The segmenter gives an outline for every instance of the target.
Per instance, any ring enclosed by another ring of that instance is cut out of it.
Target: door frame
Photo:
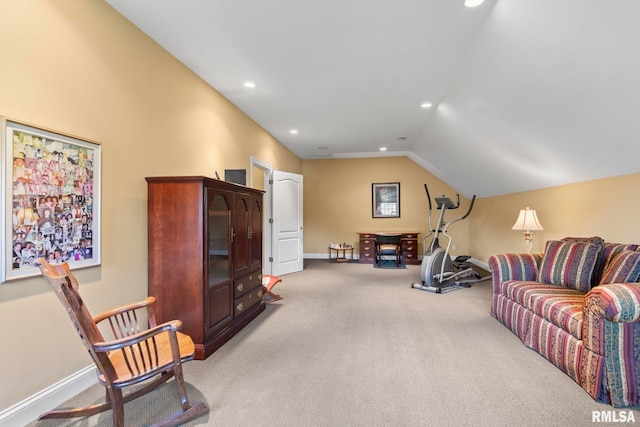
[[[262,274],[272,275],[272,255],[273,245],[272,222],[272,183],[273,167],[267,163],[250,155],[249,183],[250,188],[254,186],[254,168],[262,170],[264,175],[264,189],[265,193],[263,197],[263,253]]]

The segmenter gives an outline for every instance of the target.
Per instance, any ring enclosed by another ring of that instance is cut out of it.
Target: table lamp
[[[524,245],[527,250],[529,254],[532,246],[532,231],[539,231],[543,229],[537,217],[536,211],[527,207],[521,210],[516,221],[512,228],[512,230],[524,231],[524,238],[525,242]]]

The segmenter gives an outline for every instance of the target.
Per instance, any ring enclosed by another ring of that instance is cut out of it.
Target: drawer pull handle
[[[368,257],[368,256],[372,255],[369,253],[365,253],[364,255]]]
[[[244,308],[244,306],[242,302],[238,304],[236,308],[238,312],[242,312]]]
[[[243,283],[239,283],[237,286],[237,290],[240,292],[242,292],[244,288],[244,287]]]
[[[263,292],[264,291],[260,290],[258,292],[258,297],[261,298],[262,298],[263,294]]]

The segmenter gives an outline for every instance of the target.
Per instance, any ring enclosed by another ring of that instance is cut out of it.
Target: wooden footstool
[[[275,294],[271,291],[275,285],[281,281],[280,277],[269,275],[263,275],[262,284],[264,292],[263,299],[265,303],[269,303],[277,301],[284,298],[279,295]]]

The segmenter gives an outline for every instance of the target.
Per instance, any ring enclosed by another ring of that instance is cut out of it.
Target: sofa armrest
[[[617,283],[611,284],[599,285],[590,290],[585,299],[585,313],[613,322],[640,322],[640,283]]]
[[[492,255],[489,259],[489,267],[492,274],[494,287],[503,282],[510,280],[532,281],[536,280],[539,266],[542,259],[542,254],[500,254],[498,255]]]
[[[603,378],[594,385],[600,389],[598,400],[609,401],[615,407],[636,406],[640,400],[637,392],[640,387],[640,348],[637,344],[640,340],[640,283],[619,283],[599,285],[590,290],[585,297],[584,308],[583,340],[587,356],[590,356],[593,366],[601,366],[602,374],[594,373],[595,378]]]

